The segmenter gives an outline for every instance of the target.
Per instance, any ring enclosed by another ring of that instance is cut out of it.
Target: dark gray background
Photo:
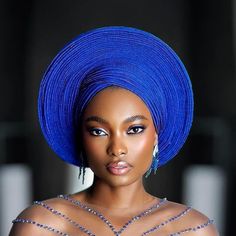
[[[65,170],[65,166],[48,147],[43,138],[37,122],[37,97],[39,85],[44,69],[63,45],[81,32],[97,27],[109,25],[122,25],[136,27],[153,33],[169,44],[182,59],[186,66],[192,80],[195,97],[195,118],[190,136],[183,149],[174,160],[158,171],[158,175],[150,178],[146,184],[148,189],[153,193],[162,196],[166,196],[173,201],[182,201],[181,190],[182,169],[191,164],[202,164],[217,165],[223,167],[226,172],[229,185],[227,195],[226,235],[233,235],[234,212],[236,211],[236,205],[233,197],[235,193],[234,182],[236,170],[236,152],[234,146],[236,138],[236,111],[235,107],[236,97],[235,64],[234,19],[236,13],[233,8],[234,0],[216,1],[205,0],[201,2],[197,1],[177,0],[121,1],[91,1],[69,0],[35,1],[31,0],[19,1],[0,0],[0,77],[0,132],[1,136],[0,145],[0,164],[11,163],[27,163],[33,168],[34,180],[34,199],[41,199],[52,197],[63,192],[63,177]],[[212,129],[219,129],[219,148],[215,150],[213,133]],[[220,133],[223,127],[224,132]]]

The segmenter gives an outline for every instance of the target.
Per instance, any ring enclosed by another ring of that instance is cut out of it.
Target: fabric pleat
[[[38,109],[39,121],[44,135],[51,148],[57,153],[60,158],[69,163],[79,166],[81,165],[81,161],[79,157],[81,140],[78,137],[78,133],[81,115],[91,99],[100,91],[110,86],[118,86],[128,90],[139,96],[150,110],[158,136],[159,159],[158,167],[163,165],[175,156],[179,151],[183,145],[187,137],[191,127],[193,116],[193,94],[190,80],[187,72],[182,62],[173,50],[165,43],[154,35],[138,29],[120,26],[111,26],[95,29],[87,32],[80,35],[67,44],[57,55],[47,69],[41,82],[38,100]]]

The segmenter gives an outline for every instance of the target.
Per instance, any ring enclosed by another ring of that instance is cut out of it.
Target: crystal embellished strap
[[[190,232],[194,232],[204,228],[210,225],[211,223],[212,225],[214,221],[212,220],[208,220],[208,221],[202,224],[195,227],[191,227],[186,229],[184,229],[178,232],[170,234],[169,236],[176,236],[186,233]]]
[[[70,218],[64,214],[60,212],[59,211],[54,209],[45,203],[44,202],[36,201],[35,200],[34,204],[39,205],[43,207],[52,213],[56,215],[61,217],[74,226],[79,229],[83,232],[90,236],[95,236],[95,234],[94,234],[89,230],[82,226],[78,223],[74,221]]]
[[[177,215],[172,217],[161,223],[155,226],[147,231],[146,231],[140,236],[144,236],[154,232],[155,231],[156,231],[170,223],[179,219],[185,215],[192,209],[191,207],[187,207],[186,209]]]
[[[35,221],[28,219],[24,219],[18,218],[14,220],[13,219],[12,223],[25,223],[32,224],[38,227],[52,232],[58,235],[65,236],[70,236],[69,234],[65,233],[54,228],[45,224],[41,224]]]
[[[163,203],[167,202],[167,198],[161,199],[159,203],[155,204],[146,210],[137,215],[133,217],[128,221],[118,230],[115,229],[115,228],[110,221],[103,216],[100,212],[93,209],[84,204],[77,200],[75,200],[69,197],[69,195],[59,195],[58,198],[61,198],[66,200],[78,206],[88,212],[98,217],[111,229],[115,236],[120,236],[125,229],[127,229],[127,227],[136,221],[145,216],[146,216],[159,208]]]
[[[52,227],[45,224],[41,224],[35,221],[28,219],[24,219],[18,218],[14,220],[13,219],[12,223],[25,223],[32,224],[38,227],[49,231],[54,233],[58,235],[65,236],[70,236],[69,234],[62,232]],[[209,220],[203,224],[199,225],[195,227],[185,229],[175,233],[169,234],[169,236],[177,236],[186,233],[190,232],[194,232],[198,230],[202,229],[210,225],[211,224],[213,224],[213,220]],[[144,234],[143,234],[141,235],[146,235]]]

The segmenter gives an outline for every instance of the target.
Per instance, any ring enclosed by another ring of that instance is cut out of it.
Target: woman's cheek
[[[99,137],[93,137],[89,136],[91,137],[85,137],[83,143],[85,152],[88,159],[88,162],[98,162],[103,160],[106,154],[105,145],[106,145],[105,140]]]
[[[100,145],[101,145],[102,138],[100,137],[93,136],[90,134],[88,133],[90,132],[84,132],[83,138],[83,142],[84,148],[88,150],[91,149],[95,149]]]
[[[134,159],[134,161],[138,159],[138,160],[142,161],[147,160],[147,161],[152,159],[153,145],[153,143],[151,143],[149,138],[145,137],[141,139],[140,139],[135,142],[130,143],[129,148],[130,149],[129,152]]]

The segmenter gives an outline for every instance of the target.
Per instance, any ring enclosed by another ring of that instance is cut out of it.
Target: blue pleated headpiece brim
[[[134,93],[141,98],[150,110],[158,135],[159,160],[158,167],[163,165],[175,156],[179,151],[183,145],[189,133],[191,127],[193,116],[193,96],[191,84],[188,74],[182,62],[173,50],[165,43],[154,35],[138,29],[120,26],[112,26],[95,29],[80,35],[65,46],[57,55],[47,69],[41,82],[38,100],[38,109],[39,121],[44,135],[51,148],[57,153],[60,158],[69,163],[79,166],[81,165],[81,161],[79,157],[80,150],[77,132],[78,132],[81,115],[89,102],[98,92],[110,86],[118,86],[126,89]]]

